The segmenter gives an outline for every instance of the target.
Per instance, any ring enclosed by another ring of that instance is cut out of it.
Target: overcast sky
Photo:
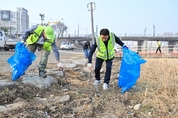
[[[87,34],[91,33],[91,26],[90,11],[88,11],[87,4],[91,2],[95,3],[96,8],[93,13],[94,21],[94,26],[96,30],[96,25],[98,25],[98,31],[102,28],[107,28],[116,34],[133,34],[140,35],[144,34],[145,27],[146,29],[146,34],[153,35],[153,25],[155,25],[155,34],[161,34],[165,32],[169,32],[176,33],[178,32],[178,0],[92,0],[94,1],[86,0],[27,0],[29,1],[23,0],[0,0],[1,5],[0,10],[7,10],[16,11],[16,7],[22,7],[28,10],[29,18],[30,16],[30,25],[36,23],[42,23],[39,14],[41,13],[45,14],[45,22],[51,19],[54,21],[62,20],[68,27],[68,33],[72,34],[76,31],[78,31],[78,23],[79,27],[80,34]]]

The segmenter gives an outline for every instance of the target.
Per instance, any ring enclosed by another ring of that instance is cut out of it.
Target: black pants
[[[156,50],[156,54],[158,51],[158,49],[161,54],[161,47],[159,46]]]
[[[110,80],[112,65],[113,60],[112,62],[113,59],[109,59],[111,60],[106,60],[106,71],[104,79],[104,83],[105,83],[109,84]],[[96,57],[95,70],[95,76],[96,80],[100,80],[101,79],[100,76],[100,71],[102,64],[104,60],[101,59]]]

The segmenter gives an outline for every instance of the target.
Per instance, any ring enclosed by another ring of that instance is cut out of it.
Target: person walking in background
[[[38,70],[39,68],[39,77],[45,78],[48,76],[45,73],[45,69],[47,64],[48,58],[49,55],[51,50],[52,50],[52,45],[55,39],[54,31],[52,27],[50,26],[46,26],[38,25],[36,26],[26,30],[23,35],[23,37],[22,35],[23,40],[22,42],[27,44],[27,48],[29,52],[31,52],[36,53],[34,52],[38,49],[43,51],[42,52],[41,59],[40,60]]]
[[[92,67],[92,57],[95,50],[97,51],[96,53],[95,70],[95,79],[96,79],[93,84],[94,85],[99,85],[101,83],[100,72],[102,65],[103,61],[106,61],[106,71],[104,79],[103,87],[103,91],[104,90],[108,89],[110,80],[112,65],[113,60],[115,52],[114,51],[114,47],[115,43],[120,44],[118,45],[128,47],[113,33],[108,31],[110,30],[106,29],[101,29],[100,32],[100,36],[97,38],[96,39],[94,43],[91,47],[91,49],[89,53],[88,62],[87,67],[90,68]]]
[[[85,58],[88,58],[90,49],[90,42],[88,40],[84,45],[83,47],[84,53]]]
[[[161,54],[161,41],[157,40],[157,48],[155,53],[157,53],[159,51]]]

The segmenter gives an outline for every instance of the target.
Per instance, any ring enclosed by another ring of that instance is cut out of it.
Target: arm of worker
[[[117,45],[118,43],[120,46],[124,46],[124,44],[120,39],[119,37],[118,37],[114,34]]]
[[[95,51],[97,47],[96,42],[95,40],[94,45],[93,43],[90,49],[88,59],[88,63],[92,63],[92,58],[93,54]]]
[[[22,36],[24,42],[26,42],[26,41],[29,35],[30,36],[32,34],[37,27],[38,26],[33,26],[35,27],[32,27],[26,30]]]
[[[56,45],[55,40],[54,41],[52,45],[53,55],[54,53],[55,58],[58,63],[60,62],[60,54]]]

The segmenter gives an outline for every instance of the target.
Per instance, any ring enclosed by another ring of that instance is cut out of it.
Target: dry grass
[[[145,111],[146,109],[147,113],[149,108],[151,110],[149,111],[158,114],[155,116],[162,116],[170,114],[178,116],[178,70],[178,63],[177,59],[160,58],[158,59],[146,59],[147,61],[148,62],[141,66],[142,69],[141,76],[137,82],[138,86],[139,86],[142,88],[141,92],[143,93],[139,94],[143,101],[142,102],[142,110]]]
[[[95,97],[92,97],[94,102],[96,102],[100,101],[102,105],[103,108],[99,110],[106,112],[104,113],[111,113],[119,117],[130,117],[130,116],[129,113],[133,113],[132,117],[151,117],[155,118],[170,117],[178,117],[178,64],[177,59],[165,58],[146,58],[147,62],[141,66],[141,75],[136,84],[136,86],[131,89],[127,92],[123,94],[120,94],[120,89],[117,89],[113,79],[111,81],[111,86],[109,90],[110,91],[102,91],[102,89],[101,89],[99,98]],[[73,78],[70,81],[72,84],[78,86],[79,88],[75,89],[80,92],[78,93],[83,93],[82,96],[77,96],[83,98],[83,94],[88,94],[88,96],[90,96],[93,90],[91,89],[91,85],[85,81],[81,81],[74,77],[79,77],[81,76],[76,73],[70,73],[69,77]],[[141,108],[137,111],[134,110],[129,108],[129,106],[133,106],[137,104],[141,104]],[[114,66],[113,70],[117,71],[118,69],[118,65],[117,61],[115,61],[113,66]],[[98,111],[98,116],[102,115],[101,114],[100,115]]]
[[[123,94],[120,93],[121,89],[117,87],[117,76],[120,65],[119,59],[115,59],[113,64],[111,80],[110,87],[108,90],[104,91],[102,89],[102,85],[99,86],[100,93],[96,92],[92,84],[93,81],[87,81],[87,78],[90,78],[90,73],[86,73],[82,70],[78,70],[66,69],[66,78],[69,83],[70,87],[70,91],[63,92],[61,88],[57,86],[52,87],[48,90],[42,91],[41,90],[37,91],[41,97],[45,97],[51,95],[61,96],[67,94],[71,96],[71,101],[64,104],[54,104],[57,106],[66,106],[64,107],[60,107],[56,110],[56,114],[64,114],[68,108],[80,108],[83,110],[79,110],[76,116],[81,118],[90,116],[96,118],[134,118],[168,118],[177,118],[178,116],[178,59],[174,58],[144,58],[148,61],[141,66],[141,75],[137,82],[135,86],[127,92]],[[28,91],[27,93],[33,97],[36,90],[33,89],[31,90],[26,86],[22,89],[19,90],[23,90],[22,93],[14,93],[12,98],[17,98],[15,97],[19,95],[23,96],[24,92]],[[47,67],[48,69],[53,68],[57,68],[55,63],[49,63]],[[11,78],[9,73],[9,77],[2,72],[0,74],[2,79],[7,78]],[[134,110],[133,106],[137,104],[141,104],[140,110]],[[29,112],[30,113],[27,107],[27,111],[21,112],[23,111],[16,111],[10,114],[25,113]],[[6,99],[10,97],[4,95],[4,93],[1,93],[1,98]],[[33,108],[37,108],[37,106],[42,107],[38,103],[33,107],[29,107],[29,109]],[[50,62],[54,62],[50,60],[54,59],[52,54],[52,58],[49,58]],[[37,70],[31,70],[37,73]],[[55,115],[55,113],[51,113],[51,115]],[[78,58],[83,58],[83,55]],[[103,79],[104,74],[101,74]],[[4,91],[8,94],[9,91]],[[54,103],[51,103],[53,107]],[[105,66],[105,63],[102,64]],[[1,99],[4,103],[3,99]]]

